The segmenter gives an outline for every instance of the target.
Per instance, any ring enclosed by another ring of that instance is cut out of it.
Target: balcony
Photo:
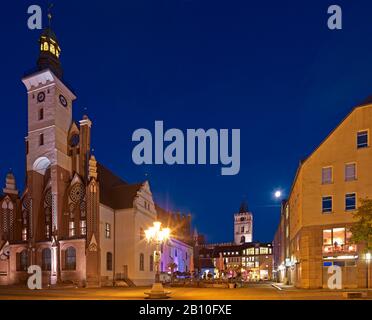
[[[345,245],[327,245],[323,246],[323,253],[328,254],[341,254],[356,253],[357,251],[357,246],[353,244],[347,245],[347,244]]]

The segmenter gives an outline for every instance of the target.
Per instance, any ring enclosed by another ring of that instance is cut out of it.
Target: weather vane
[[[51,2],[48,6],[48,13],[47,17],[48,15],[49,28],[51,27],[51,23],[52,17],[51,9],[53,8],[54,4],[52,3]]]

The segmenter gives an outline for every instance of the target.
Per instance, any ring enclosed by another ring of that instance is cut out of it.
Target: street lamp
[[[161,255],[160,246],[170,238],[170,228],[161,228],[161,222],[154,222],[153,226],[145,230],[145,236],[148,243],[155,244],[156,248],[154,255],[154,261],[156,273],[155,278],[155,282],[152,287],[151,291],[145,293],[151,299],[162,299],[167,298],[170,293],[169,291],[165,291],[162,284],[160,280],[160,265]]]
[[[369,282],[370,276],[370,269],[371,253],[369,252],[365,255],[367,266],[367,290],[368,290],[370,286]]]

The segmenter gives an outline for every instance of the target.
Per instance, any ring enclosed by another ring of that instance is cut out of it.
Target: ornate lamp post
[[[145,231],[146,239],[148,243],[155,244],[156,248],[154,255],[154,261],[156,274],[155,277],[155,282],[152,287],[151,291],[145,292],[149,297],[147,298],[154,299],[163,299],[167,298],[170,293],[169,291],[165,291],[162,284],[160,280],[160,265],[161,255],[160,246],[168,240],[170,236],[170,228],[161,228],[161,222],[154,222],[154,225]]]

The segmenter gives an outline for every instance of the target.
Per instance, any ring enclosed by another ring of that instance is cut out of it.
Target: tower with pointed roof
[[[234,244],[240,244],[249,243],[253,241],[253,214],[249,211],[248,206],[246,201],[243,201],[239,209],[239,212],[234,215]]]

